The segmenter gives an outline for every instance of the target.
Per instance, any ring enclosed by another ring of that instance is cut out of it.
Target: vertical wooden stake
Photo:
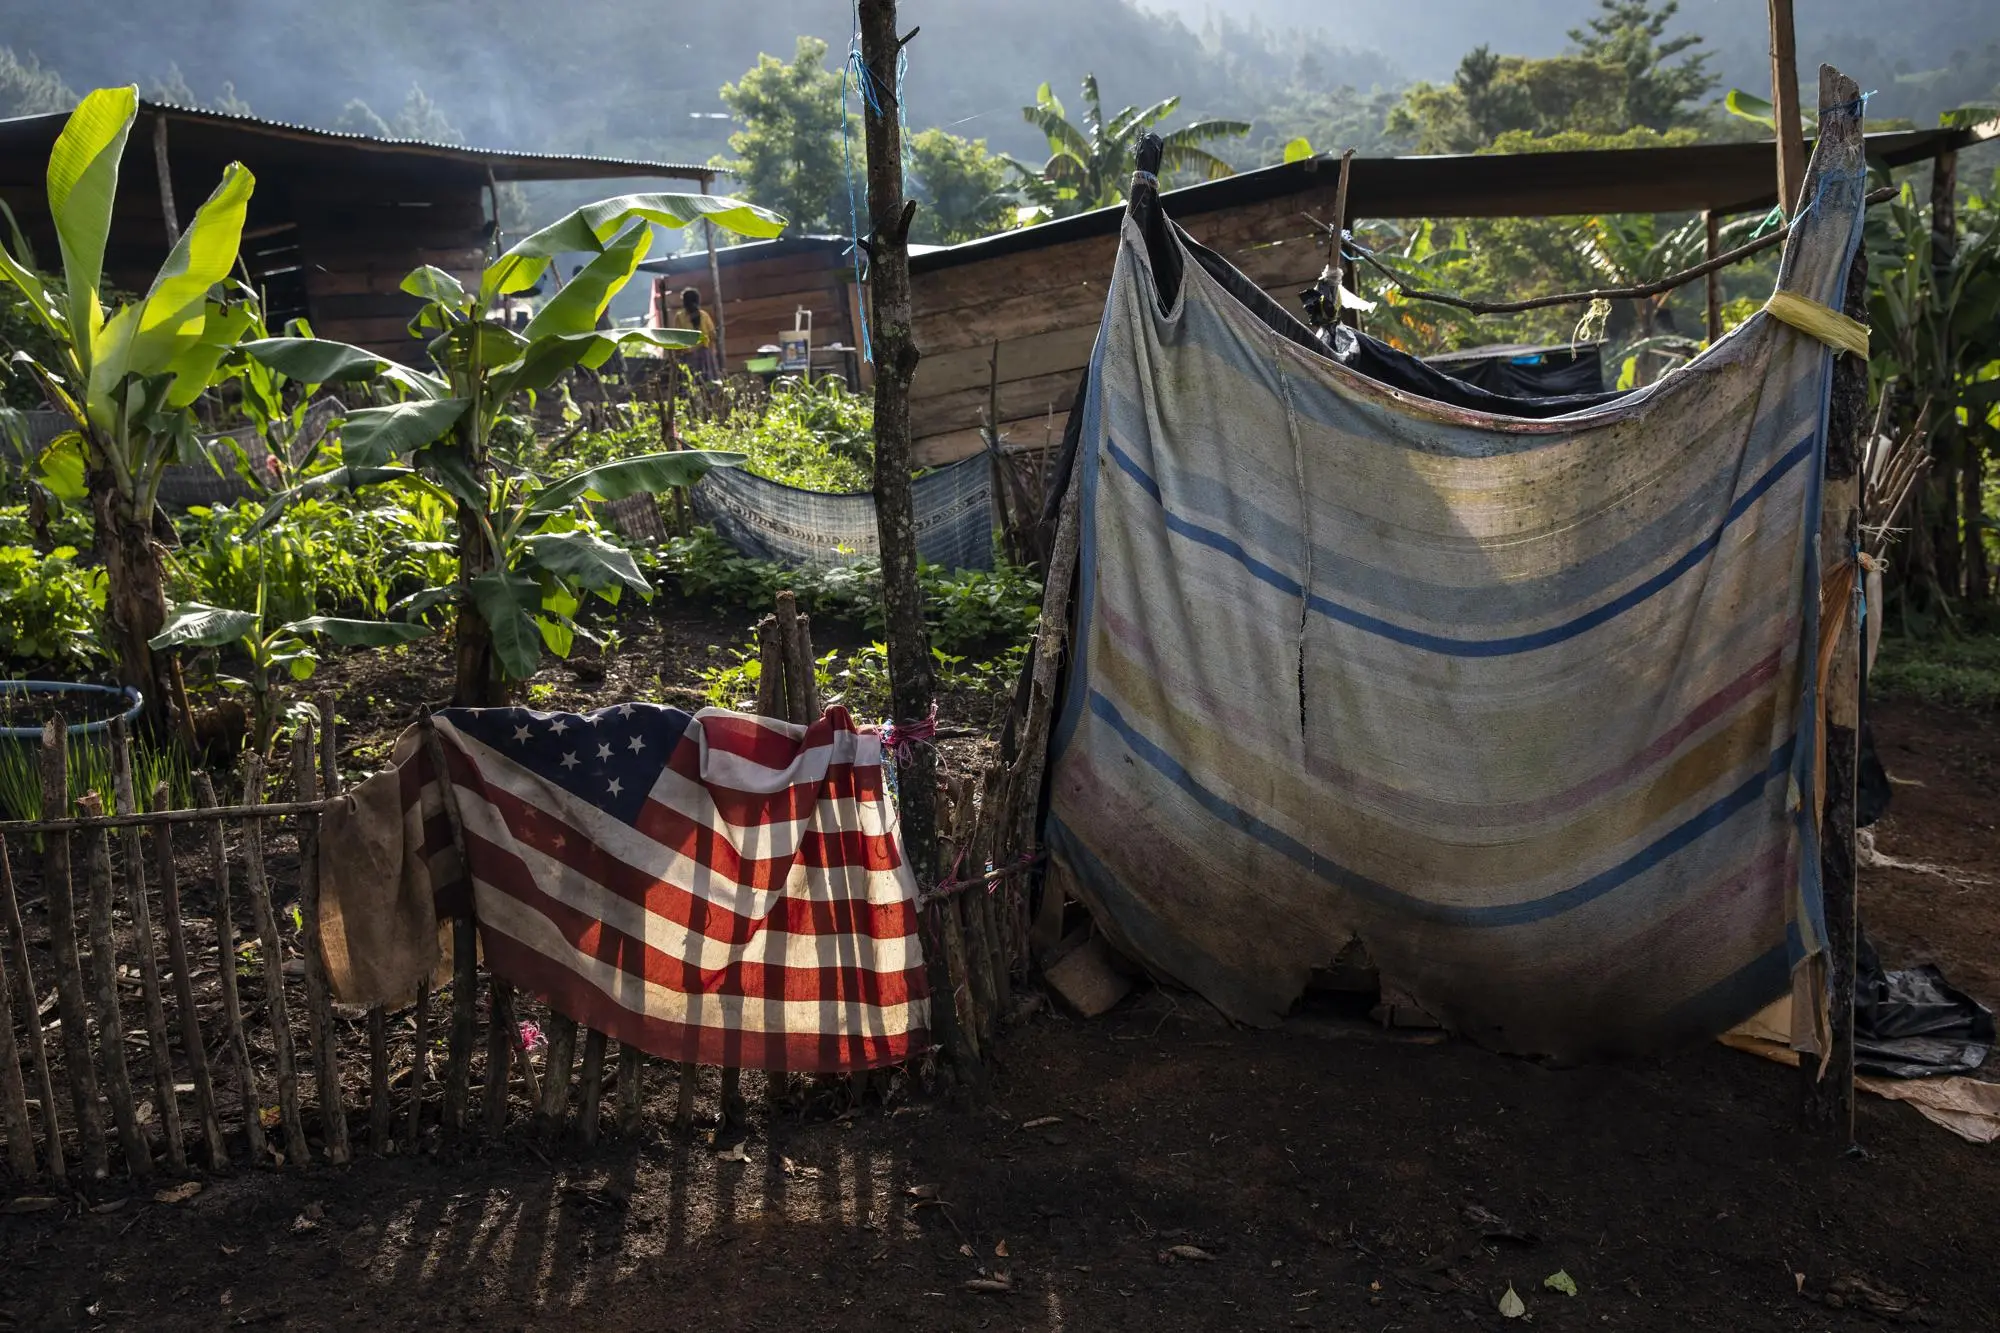
[[[192,986],[170,824],[155,825],[151,833],[155,875],[160,888],[162,913],[184,1057],[189,1067],[206,1160],[213,1171],[227,1168],[227,1153],[220,1127],[211,1075]],[[164,780],[157,785],[153,795],[154,809],[166,809],[171,798],[169,785]]]
[[[85,1175],[95,1180],[109,1176],[108,1152],[95,1058],[89,1044],[89,1020],[80,955],[76,935],[76,907],[71,872],[71,841],[68,833],[48,833],[44,840],[43,879],[48,902],[50,944],[58,996],[65,1069],[78,1129],[79,1149]],[[67,729],[59,716],[46,724],[41,742],[42,812],[47,819],[66,818],[71,810],[66,745]]]
[[[65,1183],[67,1175],[62,1149],[60,1119],[45,1035],[39,1015],[39,1005],[28,942],[4,840],[0,837],[0,925],[4,928],[23,999],[23,1026],[31,1049],[46,1146],[45,1156],[52,1182]]]
[[[581,1143],[585,1146],[595,1145],[599,1129],[598,1120],[606,1042],[605,1033],[592,1029],[587,1032],[583,1057],[578,1132]]]
[[[106,1091],[127,1169],[135,1180],[148,1179],[152,1170],[151,1154],[138,1121],[126,1054],[118,985],[118,967],[112,928],[114,885],[108,831],[100,826],[85,833],[91,973],[96,1002],[98,1035]],[[87,818],[103,815],[102,802],[96,792],[86,793],[78,802],[79,813]]]
[[[1807,165],[1800,116],[1793,0],[1768,0],[1775,137],[1777,144],[1777,164],[1779,204],[1787,218],[1794,218]]]
[[[643,1091],[642,1087],[644,1055],[638,1048],[621,1042],[618,1069],[618,1089],[619,1101],[618,1126],[621,1133],[628,1136],[637,1131],[643,1104]]]
[[[674,1120],[676,1127],[683,1132],[691,1128],[699,1076],[699,1067],[693,1060],[679,1064],[676,1110]]]
[[[777,594],[774,633],[778,650],[784,665],[783,717],[792,722],[809,724],[813,719],[809,714],[812,672],[809,650],[801,646],[799,617],[794,594],[788,590]]]
[[[1848,614],[1834,648],[1826,679],[1821,682],[1825,736],[1825,789],[1822,794],[1821,867],[1832,1044],[1823,1068],[1818,1060],[1803,1059],[1800,1064],[1800,1110],[1806,1127],[1851,1144],[1854,1130],[1854,994],[1857,939],[1857,857],[1856,834],[1860,660],[1858,615]],[[1859,540],[1859,467],[1867,416],[1868,370],[1864,359],[1842,352],[1835,355],[1828,409],[1825,476],[1817,539],[1823,576],[1856,559]],[[1857,84],[1822,65],[1819,95],[1822,153],[1863,133]],[[1867,247],[1857,245],[1848,275],[1843,309],[1851,318],[1867,319]],[[1822,615],[1838,615],[1842,608],[1822,608]]]
[[[422,1111],[429,1065],[429,1013],[431,1006],[431,989],[429,976],[419,981],[414,1007],[414,1044],[407,1114],[403,1128],[403,1146],[405,1153],[414,1154],[420,1139]]]
[[[747,1124],[747,1107],[740,1091],[742,1069],[738,1066],[725,1066],[722,1071],[720,1094],[720,1124],[725,1128]]]
[[[163,112],[155,111],[153,121],[153,148],[160,201],[167,235],[169,250],[178,243],[180,232],[170,173],[167,118]]]
[[[12,985],[4,952],[0,952],[0,1125],[4,1125],[7,1142],[9,1167],[19,1181],[33,1180],[37,1172],[26,1088],[21,1071],[20,1055],[16,1043]],[[7,863],[4,839],[0,839],[0,878],[5,880],[7,898],[13,899],[11,870]],[[27,1008],[32,1022],[36,1006],[29,986]]]
[[[245,1118],[245,1132],[253,1167],[265,1165],[267,1140],[261,1123],[262,1103],[248,1047],[240,998],[237,945],[224,821],[218,819],[210,824],[211,857],[216,894],[215,931],[218,954],[218,970],[229,1048],[236,1067],[239,1094]],[[208,774],[196,772],[194,779],[198,806],[207,809],[216,809],[218,804]]]
[[[352,1156],[338,1053],[338,1037],[320,932],[319,838],[321,817],[316,811],[299,815],[299,831],[301,943],[305,966],[305,986],[310,1037],[315,1055],[315,1077],[325,1150],[330,1163],[347,1164]],[[312,723],[302,721],[293,744],[293,769],[296,801],[318,800]]]
[[[789,720],[787,701],[786,658],[783,648],[783,639],[776,616],[765,616],[757,624],[757,639],[759,651],[759,671],[756,710],[760,716]]]
[[[1721,302],[1721,272],[1717,269],[1705,277],[1705,315],[1706,337],[1711,345],[1721,338],[1723,333]],[[1719,252],[1719,224],[1713,210],[1703,210],[1705,233],[1705,260],[1713,260]]]
[[[908,239],[916,205],[903,198],[900,85],[896,70],[904,48],[898,32],[895,0],[860,0],[858,10],[862,62],[877,94],[865,106],[873,349],[875,354],[874,481],[894,722],[913,725],[928,717],[935,688],[919,582],[911,489],[910,388],[920,357],[913,334]],[[935,751],[920,745],[899,777],[900,823],[905,849],[921,891],[938,883]],[[960,1038],[951,1004],[938,1004],[932,1010],[931,1026],[946,1056],[969,1084],[982,1081],[975,1050]],[[950,983],[938,959],[929,962],[933,994],[949,995]]]
[[[297,1167],[310,1163],[310,1152],[304,1129],[296,1069],[296,1056],[285,984],[283,946],[271,899],[266,869],[262,818],[252,817],[244,820],[246,885],[262,956],[268,1018],[274,1045],[279,1104],[288,1160]],[[264,765],[261,757],[253,753],[246,759],[244,805],[264,805]]]
[[[573,1019],[552,1010],[549,1019],[541,1103],[535,1115],[535,1131],[546,1140],[552,1140],[562,1131],[567,1115],[570,1084],[573,1074],[577,1025]]]
[[[143,839],[139,827],[133,826],[120,831],[136,950],[140,972],[157,1109],[163,1129],[169,1170],[177,1174],[187,1170],[182,1124],[178,1109],[146,877]],[[112,749],[115,809],[121,814],[137,814],[130,744],[122,718],[112,720]]]
[[[720,284],[719,265],[713,223],[704,218],[703,227],[714,300],[713,313],[717,336],[716,358],[719,379],[728,379],[726,320],[723,296]],[[705,178],[700,184],[701,193],[709,194],[710,184]]]
[[[513,1010],[511,985],[496,977],[490,977],[488,985],[489,999],[489,1024],[486,1047],[486,1079],[484,1089],[484,1117],[488,1133],[497,1136],[505,1130],[510,1074],[513,1063],[513,1040],[517,1030]]]

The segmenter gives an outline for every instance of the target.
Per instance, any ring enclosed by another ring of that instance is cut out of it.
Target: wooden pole
[[[713,223],[704,217],[703,224],[709,271],[714,302],[713,318],[716,328],[716,360],[719,378],[728,379],[726,320],[722,290],[720,284],[719,264]],[[705,195],[710,192],[710,182],[704,178],[700,184],[700,192]]]
[[[246,885],[262,957],[268,1019],[273,1039],[280,1113],[288,1158],[292,1165],[303,1166],[310,1162],[310,1152],[304,1129],[296,1069],[296,1055],[285,985],[283,947],[270,894],[265,857],[263,820],[253,816],[244,822]],[[245,805],[259,804],[264,787],[264,761],[254,752],[245,762]]]
[[[415,1152],[420,1140],[422,1112],[429,1059],[429,1013],[431,1006],[431,979],[427,976],[419,981],[414,1007],[413,1051],[406,1119],[403,1126],[403,1149],[406,1154]]]
[[[1824,1063],[1805,1058],[1800,1064],[1800,1116],[1807,1127],[1851,1144],[1854,1130],[1854,998],[1857,925],[1856,783],[1858,766],[1860,617],[1848,614],[1834,647],[1827,676],[1821,683],[1825,733],[1825,789],[1822,794],[1821,869],[1825,923],[1826,978],[1830,993],[1831,1046]],[[1859,468],[1867,415],[1868,373],[1866,360],[1841,352],[1835,358],[1829,401],[1825,474],[1818,539],[1822,573],[1827,574],[1854,560],[1859,542]],[[1823,153],[1862,135],[1858,85],[1827,66],[1821,66],[1819,95]],[[1865,246],[1856,246],[1847,280],[1843,311],[1851,317],[1866,320],[1868,267]],[[1840,614],[1841,608],[1822,607],[1822,615]]]
[[[471,1050],[474,1043],[477,941],[471,901],[470,865],[462,820],[451,785],[445,754],[434,728],[425,723],[424,740],[439,787],[454,849],[467,877],[467,901],[465,911],[453,920],[453,997],[444,1104],[444,1126],[453,1135],[464,1131],[469,1094]]]
[[[630,1135],[637,1130],[643,1103],[642,1083],[644,1055],[638,1048],[621,1042],[617,1075],[619,1100],[618,1126],[621,1134]]]
[[[300,815],[298,839],[299,855],[299,904],[309,1032],[315,1058],[315,1076],[324,1145],[328,1161],[336,1165],[348,1163],[352,1156],[338,1053],[338,1041],[325,958],[320,937],[319,813]],[[302,802],[318,798],[312,723],[304,720],[293,738],[293,769],[296,794]]]
[[[97,829],[86,840],[87,916],[90,941],[90,969],[96,1004],[98,1037],[106,1091],[127,1170],[135,1180],[146,1180],[152,1173],[151,1155],[138,1121],[125,1046],[118,988],[118,966],[112,931],[114,884],[108,833]],[[101,798],[93,791],[80,797],[79,807],[94,815],[101,809]]]
[[[155,111],[153,118],[153,151],[159,192],[169,249],[178,244],[180,232],[171,180],[168,147],[168,123],[165,113]]]
[[[64,1184],[67,1174],[62,1150],[60,1120],[45,1034],[40,1018],[39,1003],[28,942],[4,840],[0,838],[0,924],[4,926],[23,1001],[23,1024],[34,1066],[46,1147],[45,1154],[51,1181]]]
[[[510,1075],[513,1064],[513,1041],[517,1031],[510,985],[497,977],[489,977],[489,1024],[487,1037],[486,1078],[484,1089],[484,1116],[488,1132],[496,1136],[504,1131],[507,1115]]]
[[[1705,294],[1706,338],[1711,345],[1723,336],[1720,270],[1712,270],[1705,277]],[[1713,210],[1704,210],[1705,247],[1704,258],[1711,261],[1716,258],[1720,246],[1719,223]]]
[[[1778,201],[1787,219],[1794,217],[1806,169],[1803,133],[1801,125],[1793,7],[1793,0],[1768,0],[1774,124],[1777,150]]]
[[[20,1054],[16,1044],[12,986],[4,953],[0,951],[0,1122],[6,1133],[9,1166],[16,1178],[22,1181],[33,1179],[37,1172],[26,1086],[22,1076]],[[4,841],[0,841],[0,880],[5,880],[7,899],[13,899],[11,871],[7,863]],[[32,1021],[36,1008],[31,985],[27,990],[27,1011]]]
[[[161,896],[162,913],[184,1057],[189,1067],[206,1160],[212,1171],[227,1168],[227,1152],[221,1132],[211,1074],[193,992],[174,854],[171,826],[161,825],[152,830],[154,866]],[[153,807],[162,808],[171,799],[169,785],[164,780],[155,787]]]
[[[537,1134],[546,1140],[552,1140],[561,1132],[567,1116],[570,1083],[573,1076],[577,1025],[573,1019],[552,1010],[549,1019],[541,1103],[534,1118]]]
[[[861,59],[873,95],[864,100],[868,196],[870,279],[875,360],[874,484],[891,684],[891,719],[904,726],[926,720],[936,692],[919,584],[910,481],[911,461],[910,387],[921,356],[913,336],[908,237],[916,205],[903,197],[898,61],[908,37],[898,37],[896,0],[859,0]],[[935,750],[919,745],[898,774],[899,815],[905,851],[921,890],[938,883]],[[977,1054],[960,1036],[951,1003],[933,1004],[931,1018],[935,1038],[962,1078],[978,1082]],[[949,997],[951,986],[941,958],[927,959],[934,995]]]
[[[177,1174],[187,1169],[182,1123],[179,1115],[146,877],[143,837],[136,826],[121,833],[131,918],[140,973],[157,1109],[163,1130],[169,1170]],[[137,810],[130,744],[122,718],[117,718],[111,728],[115,806],[119,813],[133,813]]]
[[[592,1029],[587,1031],[582,1066],[578,1132],[581,1143],[586,1147],[596,1144],[599,1127],[598,1123],[604,1061],[606,1050],[605,1033]]]
[[[43,883],[48,902],[50,944],[58,996],[65,1068],[78,1130],[80,1154],[87,1177],[104,1180],[109,1174],[108,1152],[95,1059],[89,1045],[89,1019],[76,932],[76,915],[69,836],[53,834],[44,837]],[[44,725],[41,754],[44,814],[59,817],[70,809],[66,727],[59,716]]]
[[[243,1020],[239,985],[237,944],[224,823],[219,819],[210,824],[211,861],[216,897],[214,928],[218,958],[218,978],[223,1000],[227,1041],[236,1067],[239,1095],[245,1119],[245,1133],[253,1166],[264,1165],[267,1142],[261,1122],[261,1099],[249,1053]],[[197,772],[194,778],[198,808],[213,809],[218,805],[208,774]]]

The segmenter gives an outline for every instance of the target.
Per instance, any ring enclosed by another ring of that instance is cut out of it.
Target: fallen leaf
[[[1545,1278],[1543,1284],[1544,1288],[1574,1297],[1579,1293],[1575,1282],[1565,1270],[1558,1270],[1557,1272]]]
[[[1009,1257],[1009,1250],[1003,1238],[995,1244],[994,1251],[995,1257]]]
[[[1014,1289],[1010,1277],[1003,1273],[997,1273],[989,1277],[976,1278],[967,1280],[964,1285],[969,1290],[980,1293],[997,1294],[1010,1292]]]
[[[730,1147],[716,1154],[718,1160],[742,1163],[749,1163],[749,1158],[745,1141],[740,1141]]]
[[[150,1124],[154,1119],[156,1114],[154,1104],[150,1101],[144,1101],[137,1106],[134,1113],[135,1122],[140,1125]]]
[[[302,1214],[295,1218],[291,1226],[292,1233],[305,1233],[317,1228],[318,1223]]]
[[[1498,1310],[1505,1318],[1512,1319],[1523,1318],[1527,1313],[1525,1304],[1510,1284],[1498,1303]]]
[[[276,1126],[280,1120],[280,1109],[275,1106],[261,1108],[258,1113],[260,1124],[267,1129]]]
[[[1189,1244],[1178,1244],[1169,1247],[1161,1252],[1160,1257],[1163,1262],[1171,1262],[1176,1259],[1198,1262],[1208,1262],[1213,1260],[1213,1255],[1199,1247]]]
[[[1806,1277],[1805,1273],[1794,1271],[1795,1285],[1795,1289],[1798,1294],[1803,1294]]]
[[[93,1206],[90,1211],[95,1214],[107,1214],[121,1210],[130,1200],[122,1198]]]
[[[1062,1123],[1062,1116],[1049,1115],[1033,1119],[1023,1123],[1019,1128],[1024,1131],[1033,1130]]]
[[[0,1206],[0,1214],[12,1215],[23,1214],[47,1210],[60,1206],[60,1198],[41,1196],[19,1196]]]
[[[201,1192],[204,1187],[201,1181],[188,1181],[183,1183],[157,1192],[154,1196],[154,1203],[173,1204],[184,1202],[194,1197]]]
[[[959,1253],[967,1257],[974,1257],[975,1252],[969,1243],[962,1243],[959,1247]]]
[[[240,1252],[241,1247],[226,1245],[227,1244],[219,1245],[220,1252],[226,1257],[233,1257]]]
[[[938,1186],[934,1184],[921,1184],[907,1187],[905,1191],[907,1196],[920,1201],[935,1201],[938,1197]]]

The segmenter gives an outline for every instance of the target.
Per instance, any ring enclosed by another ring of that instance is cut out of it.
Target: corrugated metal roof
[[[191,128],[204,146],[236,137],[284,141],[329,152],[355,152],[457,163],[491,173],[499,181],[656,177],[712,182],[720,173],[707,166],[590,155],[527,152],[479,148],[420,139],[380,137],[237,114],[141,100],[141,117],[164,117],[169,127],[170,145],[175,127]],[[64,112],[0,120],[0,148],[51,145],[68,117]]]

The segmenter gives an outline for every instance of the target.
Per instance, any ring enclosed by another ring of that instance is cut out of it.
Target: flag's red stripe
[[[675,751],[666,767],[683,778],[705,789],[720,816],[728,822],[745,828],[811,817],[818,802],[828,799],[853,799],[874,803],[882,800],[884,792],[880,765],[829,764],[824,777],[802,781],[768,792],[730,787],[702,775],[699,748],[691,741],[684,741]]]
[[[514,838],[589,879],[624,900],[724,943],[737,944],[751,939],[763,923],[634,867],[608,852],[561,819],[506,792],[497,790],[487,793]],[[786,914],[777,922],[782,928],[803,934],[815,906],[832,907],[839,930],[879,938],[901,937],[913,930],[914,906],[907,901],[878,905],[851,898],[820,904],[783,894],[776,909]],[[789,867],[782,861],[738,861],[740,865],[760,868],[757,880],[745,878],[697,857],[725,882],[772,892],[782,888]]]
[[[548,894],[518,855],[469,834],[469,849],[480,867],[480,880],[549,920],[576,950],[659,986],[690,995],[727,995],[753,1000],[852,1001],[878,1006],[906,1003],[928,993],[920,968],[878,972],[852,963],[800,968],[745,956],[720,969],[699,968]],[[760,942],[781,957],[792,939],[833,937],[851,941],[845,952],[873,951],[875,941],[848,928],[836,903],[788,903],[782,924],[775,916],[751,937],[731,945],[754,953]],[[912,995],[912,972],[917,976],[917,992]]]
[[[504,933],[482,924],[481,941],[489,968],[497,976],[534,995],[590,1029],[655,1056],[680,1062],[795,1072],[839,1072],[897,1064],[930,1049],[929,1035],[921,1026],[901,1035],[877,1036],[864,1033],[767,1033],[663,1020],[629,1009],[573,972]]]
[[[795,858],[745,858],[729,840],[704,821],[698,820],[665,803],[649,800],[634,820],[634,828],[656,843],[699,860],[703,865],[738,882],[769,889],[779,889],[794,862],[812,869],[864,869],[874,871],[894,871],[901,863],[894,839],[886,834],[871,835],[853,828],[825,831],[809,828],[801,832]]]
[[[709,747],[780,772],[790,768],[801,752],[830,744],[837,733],[859,734],[844,708],[836,706],[828,709],[820,719],[806,727],[802,737],[794,739],[763,719],[748,715],[710,715],[699,718],[688,730],[691,735],[696,724]]]

